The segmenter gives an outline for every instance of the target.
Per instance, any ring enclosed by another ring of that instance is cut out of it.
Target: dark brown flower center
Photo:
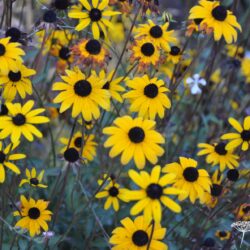
[[[152,43],[144,43],[141,48],[141,53],[142,51],[143,55],[148,56],[148,57],[153,55],[155,51],[155,49]]]
[[[220,237],[224,237],[228,235],[227,234],[225,231],[220,231],[219,234]]]
[[[5,152],[0,151],[0,162],[1,164],[5,161],[6,157],[7,156],[3,153]]]
[[[53,23],[55,22],[57,18],[56,14],[53,10],[49,10],[45,12],[43,16],[43,21],[49,23]]]
[[[226,155],[227,154],[227,150],[225,149],[226,145],[225,143],[221,142],[222,143],[218,143],[215,147],[215,152],[219,154],[220,155]]]
[[[64,60],[68,60],[70,56],[70,51],[68,47],[62,47],[59,52],[59,57]]]
[[[30,180],[30,184],[37,186],[39,184],[39,180],[36,178],[31,178]]]
[[[180,48],[176,46],[172,46],[171,49],[170,54],[176,56],[174,55],[178,55],[180,52]]]
[[[156,25],[157,26],[153,26],[150,30],[150,35],[155,38],[158,38],[162,37],[163,33],[162,28],[160,26]]]
[[[28,212],[28,216],[32,219],[38,219],[40,216],[40,210],[38,208],[34,207],[30,208]]]
[[[69,162],[72,163],[77,162],[75,161],[79,160],[79,155],[78,151],[74,148],[71,148],[67,149],[64,153],[64,159]]]
[[[223,6],[219,6],[215,7],[212,11],[212,16],[218,21],[224,21],[226,19],[227,15],[227,11],[225,7]]]
[[[82,137],[77,137],[74,142],[74,144],[77,148],[81,148],[82,144]]]
[[[20,113],[18,114],[12,118],[13,123],[17,126],[21,126],[25,124],[26,122],[26,117],[22,114]]]
[[[134,232],[132,236],[132,240],[135,245],[140,247],[143,246],[147,245],[149,241],[149,239],[148,235],[145,231],[141,230],[138,230]]]
[[[231,181],[237,181],[239,177],[239,171],[235,169],[231,169],[229,170],[228,170],[227,174],[227,178]]]
[[[213,184],[211,188],[211,195],[215,197],[217,197],[221,195],[222,193],[223,187],[222,186],[217,184]]]
[[[147,196],[151,198],[152,199],[160,199],[161,195],[162,196],[163,193],[163,189],[159,184],[155,184],[153,183],[149,185],[146,190]]]
[[[12,27],[8,29],[5,34],[6,37],[11,37],[10,42],[18,42],[21,37],[21,31],[18,29],[14,27]]]
[[[249,141],[250,139],[250,130],[244,130],[241,132],[241,136],[242,140],[247,141]]]
[[[197,169],[193,167],[188,167],[183,171],[183,175],[186,181],[190,182],[194,182],[198,179],[199,175],[199,173]]]
[[[0,56],[3,56],[5,54],[6,50],[6,49],[4,45],[0,43]]]
[[[134,127],[130,129],[128,135],[130,140],[135,143],[140,143],[144,140],[145,136],[145,134],[144,130],[140,127]]]
[[[110,196],[114,197],[118,197],[117,196],[119,193],[118,187],[117,189],[115,186],[112,186],[108,191]]]
[[[75,83],[74,88],[75,94],[77,94],[79,96],[84,97],[88,96],[91,92],[92,91],[92,87],[89,81],[85,80],[79,80],[79,81]]]
[[[158,88],[156,84],[151,83],[147,85],[144,89],[144,95],[150,98],[155,98],[158,94]]]
[[[245,213],[249,213],[250,211],[250,206],[248,205],[249,206],[246,206],[241,210]]]
[[[21,72],[20,71],[16,72],[10,71],[9,70],[8,77],[12,82],[16,82],[20,81],[20,80],[22,76],[21,77]]]
[[[101,45],[99,41],[94,39],[90,39],[92,40],[89,40],[86,44],[85,48],[89,54],[94,55],[98,55],[100,53],[101,49]]]
[[[56,9],[63,10],[68,9],[66,8],[70,5],[70,1],[68,0],[55,0],[54,5]]]
[[[102,13],[99,9],[95,8],[94,8],[90,10],[89,15],[90,18],[92,22],[96,22],[100,20],[102,17]]]

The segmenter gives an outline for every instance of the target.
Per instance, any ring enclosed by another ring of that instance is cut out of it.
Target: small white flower
[[[52,231],[46,231],[48,232],[43,232],[43,234],[42,234],[45,239],[53,238],[52,237],[56,234]]]
[[[194,74],[193,77],[191,77],[187,78],[186,82],[189,86],[192,94],[194,95],[201,94],[202,92],[200,85],[205,86],[206,84],[206,80],[202,78],[201,79],[199,74]]]

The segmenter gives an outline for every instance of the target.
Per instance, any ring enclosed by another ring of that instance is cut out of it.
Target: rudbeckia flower
[[[87,135],[85,133],[83,142],[82,133],[79,131],[74,134],[69,145],[69,139],[64,137],[60,139],[60,142],[64,144],[65,146],[61,151],[61,153],[64,153],[67,148],[68,145],[68,143],[70,148],[75,148],[79,153],[81,150],[82,147],[82,155],[83,159],[87,159],[89,161],[93,161],[93,160],[96,155],[96,148],[97,144],[94,140],[95,136],[93,134]]]
[[[226,150],[231,150],[240,146],[241,144],[241,148],[243,151],[247,151],[249,147],[250,143],[250,116],[248,116],[244,118],[243,125],[240,124],[236,119],[232,118],[232,117],[228,119],[228,121],[231,125],[237,132],[235,133],[228,133],[221,136],[221,139],[226,140],[230,140],[230,141],[226,146]]]
[[[3,93],[2,95],[5,100],[10,102],[16,97],[17,93],[19,94],[22,99],[26,98],[26,94],[31,95],[32,93],[32,85],[30,79],[28,78],[36,73],[36,71],[28,68],[20,62],[16,62],[14,69],[11,64],[9,68],[5,75],[0,73],[0,84],[3,88]]]
[[[176,43],[177,39],[174,35],[174,30],[168,31],[167,30],[169,26],[169,23],[167,22],[163,25],[159,25],[155,24],[152,20],[148,20],[148,24],[142,24],[136,29],[136,33],[135,38],[145,37],[146,38],[151,40],[155,46],[161,47],[162,48],[166,51],[170,51],[170,44],[172,43]]]
[[[96,77],[92,74],[87,78],[81,71],[77,66],[74,70],[66,70],[66,76],[61,76],[63,82],[58,82],[54,83],[53,88],[54,91],[61,91],[54,100],[55,103],[61,103],[60,112],[61,113],[68,109],[72,106],[72,117],[77,117],[80,113],[84,119],[88,121],[93,119],[98,119],[100,115],[100,111],[99,106],[108,111],[110,107],[110,95],[107,90],[102,88],[104,83],[104,81]]]
[[[166,164],[162,171],[165,173],[172,173],[176,174],[176,178],[174,181],[174,187],[180,189],[185,190],[186,192],[178,196],[178,199],[182,201],[189,197],[190,200],[193,204],[198,198],[202,202],[204,199],[204,195],[205,191],[210,192],[211,181],[209,175],[205,169],[197,169],[197,161],[191,158],[179,157],[179,163],[177,162]]]
[[[171,47],[166,59],[166,62],[172,62],[174,64],[178,64],[181,59],[182,55],[181,49],[177,46],[171,46]]]
[[[166,94],[166,92],[169,92],[169,89],[165,87],[164,81],[159,79],[155,78],[150,79],[147,75],[140,77],[136,77],[132,80],[128,80],[126,83],[128,87],[133,88],[122,96],[128,99],[131,101],[130,109],[131,112],[138,112],[138,115],[142,117],[150,119],[154,121],[157,115],[161,118],[163,118],[165,114],[165,109],[169,109],[171,106],[170,100]]]
[[[105,198],[107,199],[104,206],[104,209],[107,210],[112,206],[115,211],[118,211],[120,206],[119,205],[119,200],[126,201],[127,201],[126,193],[126,189],[122,188],[120,188],[120,186],[114,179],[108,178],[107,183],[103,189],[103,190],[98,192],[95,196],[95,197],[99,199],[101,198]],[[102,186],[103,180],[98,180],[98,184]]]
[[[207,155],[206,157],[206,161],[208,164],[212,164],[212,166],[220,165],[220,171],[223,172],[227,166],[230,169],[234,169],[234,168],[239,166],[239,161],[238,163],[239,156],[233,154],[233,150],[226,150],[226,144],[222,142],[219,143],[216,143],[212,145],[206,143],[202,143],[198,144],[198,147],[202,149],[197,153],[198,156]]]
[[[238,206],[235,210],[237,220],[238,219],[245,221],[249,221],[250,219],[250,204],[248,203],[243,203],[245,204],[241,204],[239,208]]]
[[[146,159],[150,161],[152,164],[156,164],[159,156],[163,156],[164,152],[163,148],[158,145],[162,144],[166,141],[161,134],[154,130],[156,123],[151,120],[143,120],[141,117],[133,119],[131,116],[125,116],[114,119],[114,126],[104,128],[102,133],[109,135],[109,137],[104,144],[104,147],[112,147],[109,154],[111,158],[115,157],[121,153],[121,163],[124,165],[128,164],[131,159],[133,158],[136,165],[139,169],[143,169],[146,163]]]
[[[41,124],[50,122],[48,118],[44,116],[37,116],[46,110],[42,108],[32,110],[34,105],[34,101],[30,100],[31,101],[26,102],[22,107],[20,103],[7,103],[6,105],[8,109],[9,113],[1,118],[0,127],[1,132],[0,133],[0,139],[6,138],[10,136],[12,142],[17,142],[20,138],[22,134],[27,140],[32,141],[34,140],[34,135],[38,137],[38,138],[42,138],[42,133],[32,124]]]
[[[0,66],[1,64],[0,73],[3,74],[7,74],[11,66],[12,70],[13,70],[17,71],[18,69],[16,65],[16,61],[21,61],[22,63],[22,59],[21,56],[25,55],[25,52],[21,49],[18,47],[22,44],[14,42],[10,42],[11,37],[6,37],[8,38],[1,38],[0,41]]]
[[[144,39],[138,39],[134,41],[136,42],[132,45],[131,50],[132,54],[130,58],[131,62],[133,63],[136,61],[140,62],[139,63],[138,67],[139,71],[144,71],[151,65],[155,66],[156,68],[159,64],[161,59],[160,50],[161,49],[154,45],[154,44],[150,39],[146,39],[142,38]]]
[[[185,192],[168,185],[172,183],[176,176],[175,174],[166,174],[161,177],[161,166],[155,166],[152,170],[150,175],[146,171],[142,171],[139,173],[133,170],[129,170],[129,175],[133,182],[141,189],[130,191],[132,190],[127,191],[126,197],[131,201],[138,201],[130,210],[131,215],[136,215],[143,211],[145,218],[151,221],[153,218],[156,222],[160,222],[162,217],[162,205],[168,208],[172,211],[176,213],[181,213],[181,207],[175,201],[168,197],[170,195],[178,195]]]
[[[23,229],[27,229],[28,230],[31,237],[35,237],[33,236],[38,235],[41,233],[41,227],[44,231],[48,231],[48,226],[47,222],[51,220],[51,216],[52,212],[48,210],[47,209],[49,202],[40,199],[36,201],[33,198],[27,199],[22,195],[20,199],[21,201],[21,205],[20,212],[18,211],[14,212],[14,216],[19,216],[23,217],[15,224],[15,227],[19,227]]]
[[[28,183],[29,184],[33,187],[38,187],[45,188],[48,186],[41,183],[43,178],[44,174],[45,171],[43,170],[37,175],[36,169],[34,168],[32,168],[31,171],[28,169],[26,169],[25,173],[27,178],[22,179],[19,185],[20,187],[24,184]]]
[[[122,103],[123,99],[120,93],[125,91],[125,88],[119,84],[121,83],[121,82],[126,80],[126,78],[122,77],[114,78],[114,71],[113,69],[110,73],[106,74],[104,70],[101,70],[98,77],[101,79],[105,79],[105,82],[103,86],[103,89],[107,89],[113,99],[121,103]]]
[[[231,232],[229,231],[224,231],[218,230],[217,232],[216,230],[215,236],[216,236],[222,241],[230,239],[231,235]]]
[[[200,0],[198,6],[194,6],[190,11],[189,19],[202,19],[200,26],[204,25],[213,30],[215,42],[216,41],[220,40],[223,35],[227,43],[237,42],[237,33],[236,28],[241,31],[241,27],[236,18],[231,11],[227,10],[224,6],[220,5],[220,1],[214,1]]]
[[[7,146],[4,148],[3,142],[0,141],[0,183],[3,183],[5,180],[5,167],[6,167],[17,174],[20,174],[20,170],[12,161],[18,160],[26,158],[26,155],[24,154],[11,154],[11,152],[17,148],[20,143],[19,141],[12,144],[11,142],[8,146]]]
[[[162,242],[166,233],[166,229],[161,227],[160,223],[154,223],[154,225],[149,221],[142,216],[137,216],[134,221],[127,217],[121,220],[122,227],[118,227],[112,231],[112,235],[109,242],[113,245],[112,250],[120,250],[124,249],[137,250],[167,250],[168,246]]]
[[[97,66],[97,65],[102,68],[105,64],[107,60],[108,56],[108,52],[98,40],[94,39],[83,39],[77,44],[72,47],[72,53],[78,63],[88,65],[86,66],[91,65],[92,68]]]
[[[99,4],[99,0],[92,0],[92,7],[90,4],[88,0],[79,0],[83,8],[83,10],[76,8],[73,6],[71,10],[69,11],[68,16],[71,18],[79,19],[79,24],[74,28],[78,31],[80,31],[84,29],[91,24],[93,37],[98,40],[100,36],[100,28],[104,34],[104,36],[108,36],[107,35],[106,27],[113,28],[112,24],[108,19],[113,16],[120,14],[120,12],[116,12],[111,10],[107,10],[108,6],[109,0],[102,0]]]

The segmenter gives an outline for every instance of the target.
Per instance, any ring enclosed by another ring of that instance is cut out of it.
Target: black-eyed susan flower
[[[127,201],[126,190],[126,189],[120,187],[120,185],[116,182],[114,178],[108,178],[103,189],[103,190],[98,192],[95,197],[98,199],[106,198],[106,203],[105,201],[104,209],[107,210],[112,206],[115,211],[118,211],[120,206],[119,204],[119,200],[126,201]],[[103,184],[103,180],[98,180],[98,184],[101,185]]]
[[[31,237],[35,237],[33,236],[38,235],[41,233],[41,227],[44,231],[48,231],[48,226],[47,222],[51,220],[51,218],[52,212],[48,210],[47,209],[49,202],[40,199],[36,201],[33,198],[27,199],[22,195],[20,199],[21,203],[20,212],[18,211],[14,212],[14,216],[19,216],[23,217],[15,224],[15,227],[20,227],[20,228],[28,230]]]
[[[99,66],[101,69],[106,64],[108,57],[108,52],[107,50],[98,40],[94,39],[83,39],[77,44],[72,47],[72,53],[75,58],[77,62],[82,63],[86,65],[91,65],[92,68]]]
[[[125,116],[114,119],[114,126],[104,128],[102,133],[109,135],[109,137],[104,144],[104,147],[112,147],[109,154],[111,158],[115,157],[121,153],[121,163],[124,165],[128,164],[133,157],[136,166],[141,169],[146,165],[146,159],[153,164],[156,164],[158,160],[158,157],[164,155],[164,149],[158,144],[163,144],[165,141],[164,137],[161,134],[154,130],[156,123],[151,120],[143,120],[141,117],[133,119],[131,116]]]
[[[230,231],[218,230],[217,232],[216,230],[215,236],[217,236],[221,241],[228,240],[231,236],[231,232]]]
[[[200,25],[204,25],[213,30],[215,42],[216,41],[220,40],[223,35],[224,38],[227,43],[237,42],[237,33],[236,28],[241,31],[241,27],[236,18],[231,11],[227,10],[226,7],[222,6],[219,1],[213,1],[201,0],[198,5],[191,8],[190,12],[189,19],[202,19]]]
[[[0,129],[1,130],[0,135],[0,139],[6,138],[10,136],[12,142],[17,142],[21,138],[22,134],[27,140],[32,141],[34,140],[34,135],[39,138],[42,138],[42,134],[33,124],[41,124],[50,122],[48,118],[44,116],[38,116],[46,110],[42,108],[36,109],[32,109],[34,105],[34,101],[31,100],[27,102],[22,106],[20,103],[7,103],[6,105],[8,109],[9,113],[1,118]]]
[[[69,139],[64,137],[60,139],[60,142],[66,146],[61,150],[61,153],[64,153],[68,146],[68,143],[70,148],[74,148],[79,152],[80,152],[82,148],[82,154],[81,154],[83,159],[87,159],[88,161],[92,161],[96,155],[96,148],[97,144],[94,140],[95,136],[92,134],[85,134],[83,140],[82,133],[79,131],[73,135],[69,145]]]
[[[27,183],[31,185],[32,187],[36,187],[47,188],[47,185],[45,185],[41,183],[44,175],[44,172],[46,171],[42,170],[38,175],[35,168],[33,168],[32,167],[31,172],[27,167],[25,171],[26,178],[23,178],[20,183],[19,185],[20,187]]]
[[[137,215],[143,211],[145,218],[151,221],[153,218],[156,222],[160,222],[162,217],[162,204],[166,207],[172,211],[176,213],[180,213],[181,209],[180,205],[170,198],[169,199],[169,195],[178,195],[184,192],[183,191],[168,185],[172,183],[176,176],[175,174],[166,174],[161,176],[161,166],[155,166],[152,170],[150,175],[146,171],[142,171],[139,173],[133,170],[129,170],[129,176],[138,187],[139,185],[139,189],[131,191],[131,190],[127,191],[126,197],[131,201],[138,201],[130,210],[131,215]]]
[[[224,191],[225,191],[222,184],[223,176],[219,170],[216,170],[213,175],[211,179],[212,183],[211,187],[211,191],[209,192],[205,192],[205,195],[203,201],[208,207],[213,208],[215,207],[217,203],[220,196],[223,195]]]
[[[110,94],[112,99],[119,101],[117,102],[122,102],[123,100],[122,95],[121,97],[121,92],[125,92],[125,88],[120,84],[123,80],[127,80],[123,78],[125,77],[119,77],[115,78],[113,77],[114,73],[114,70],[113,70],[109,73],[105,73],[104,69],[103,71],[102,69],[99,74],[100,75],[95,75],[101,79],[104,79],[104,83],[103,88],[104,89],[108,90]],[[95,73],[94,71],[93,73]]]
[[[161,118],[163,118],[165,114],[165,110],[170,108],[171,104],[170,100],[166,94],[166,92],[169,92],[169,89],[165,87],[165,84],[163,80],[156,78],[149,78],[147,74],[141,77],[136,77],[133,79],[126,82],[127,86],[132,89],[122,96],[125,98],[131,101],[130,109],[131,112],[138,112],[139,116],[153,120],[155,119],[157,115]]]
[[[146,71],[147,68],[151,65],[158,67],[159,64],[162,58],[161,57],[160,48],[154,45],[154,44],[150,39],[146,39],[145,38],[141,39],[137,39],[131,47],[131,51],[132,53],[130,59],[132,64],[133,63],[137,61],[139,62],[138,69],[140,71]]]
[[[19,141],[12,144],[11,142],[8,146],[4,147],[4,145],[2,141],[0,141],[0,183],[3,183],[5,180],[5,167],[6,167],[12,171],[17,174],[20,174],[20,170],[17,166],[17,165],[12,162],[18,160],[23,159],[27,156],[25,154],[21,154],[17,153],[13,154],[11,152],[17,148],[20,143]]]
[[[106,37],[107,34],[106,27],[113,28],[112,24],[109,20],[110,17],[120,14],[120,12],[109,10],[108,9],[107,10],[109,1],[107,0],[103,0],[99,2],[98,0],[92,0],[92,4],[91,6],[88,0],[80,0],[80,4],[83,6],[82,10],[73,6],[71,10],[69,11],[68,16],[71,18],[79,19],[79,24],[74,28],[78,31],[84,30],[87,26],[91,25],[93,37],[98,40],[100,36],[100,28]]]
[[[241,220],[246,221],[250,220],[250,204],[248,203],[243,203],[245,204],[241,204],[238,208],[235,209],[236,217],[236,218]]]
[[[180,63],[178,62],[180,61],[182,57],[182,53],[181,49],[177,46],[171,46],[171,47],[166,59],[167,62],[171,62],[174,64]]]
[[[250,58],[247,57],[243,59],[241,65],[241,71],[246,80],[247,83],[250,83]]]
[[[236,44],[228,44],[226,47],[226,52],[229,57],[238,59],[242,59],[244,56],[245,52],[244,47]]]
[[[168,246],[162,242],[166,233],[166,228],[161,227],[160,223],[154,223],[154,225],[149,221],[142,216],[137,216],[133,222],[129,217],[127,217],[121,220],[122,227],[118,227],[112,231],[112,235],[110,239],[110,243],[115,246],[112,247],[113,250],[120,250],[124,249],[137,250],[167,250]]]
[[[176,174],[176,178],[174,181],[174,187],[180,189],[185,190],[186,192],[178,196],[178,199],[182,201],[189,197],[190,200],[193,204],[198,198],[202,202],[204,198],[205,191],[210,192],[211,181],[208,172],[204,169],[197,169],[197,163],[194,159],[183,157],[179,157],[179,163],[177,162],[166,164],[162,171],[165,173],[172,173]]]
[[[84,119],[88,121],[93,119],[98,119],[100,115],[100,111],[99,106],[108,111],[110,107],[110,95],[108,90],[102,88],[104,83],[104,81],[96,77],[92,74],[87,78],[81,71],[77,66],[74,70],[66,70],[66,76],[61,76],[63,82],[58,82],[54,83],[53,88],[54,91],[60,91],[60,93],[55,97],[54,102],[57,103],[61,103],[60,112],[61,113],[72,107],[72,116],[76,117],[81,114]]]
[[[206,157],[206,161],[207,163],[212,165],[213,166],[219,165],[221,173],[222,172],[224,171],[226,167],[230,169],[233,169],[239,166],[239,161],[238,163],[239,156],[235,155],[232,150],[226,150],[226,144],[223,142],[218,142],[220,143],[215,143],[211,145],[206,143],[202,143],[198,144],[198,147],[202,149],[197,153],[198,156],[207,155]]]
[[[174,32],[173,30],[169,31],[167,31],[169,24],[168,22],[162,25],[158,25],[153,22],[152,20],[148,20],[148,24],[142,24],[136,29],[136,33],[135,38],[145,37],[151,40],[155,46],[161,47],[162,48],[166,51],[170,51],[170,44],[172,43],[176,43],[178,39],[174,36]]]
[[[17,71],[18,69],[16,65],[16,61],[21,61],[22,63],[22,58],[21,56],[25,55],[25,52],[20,48],[18,47],[22,44],[14,42],[10,42],[11,37],[7,37],[5,38],[1,38],[0,41],[0,66],[1,64],[0,73],[3,74],[7,74],[11,65],[12,70],[13,70]]]
[[[36,71],[35,70],[28,68],[20,62],[16,62],[16,64],[13,69],[12,65],[9,66],[9,69],[6,74],[1,74],[1,71],[0,74],[0,84],[3,88],[3,92],[2,95],[5,100],[11,102],[16,96],[18,92],[19,96],[23,99],[26,98],[26,94],[31,95],[32,93],[32,85],[30,79],[28,78],[36,73]]]
[[[243,125],[242,125],[235,119],[231,117],[228,120],[228,121],[233,128],[238,132],[234,133],[228,133],[221,136],[221,139],[226,140],[230,140],[230,141],[226,146],[226,150],[231,150],[240,146],[241,144],[241,148],[243,151],[247,151],[249,147],[250,143],[250,116],[248,116],[244,118]]]

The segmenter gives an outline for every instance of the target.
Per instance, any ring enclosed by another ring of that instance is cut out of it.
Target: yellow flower
[[[216,143],[212,145],[204,143],[202,143],[198,144],[198,147],[202,149],[198,152],[197,156],[207,155],[206,157],[206,161],[208,164],[212,164],[212,166],[219,165],[220,167],[220,171],[223,172],[227,166],[230,169],[234,169],[234,168],[239,166],[239,161],[238,163],[239,156],[233,154],[233,150],[226,150],[226,144],[222,142],[218,143]]]
[[[17,61],[15,67],[12,66],[14,65],[10,65],[9,70],[4,74],[0,74],[0,83],[3,87],[3,92],[2,96],[6,101],[10,102],[16,97],[17,93],[19,94],[22,99],[26,99],[26,94],[31,95],[32,93],[32,85],[30,79],[28,78],[36,73],[36,71],[28,68],[20,62]]]
[[[42,108],[32,110],[35,102],[31,100],[25,103],[22,107],[20,103],[11,104],[13,103],[7,103],[6,105],[8,109],[9,113],[1,118],[0,129],[1,130],[0,135],[0,139],[4,139],[11,135],[11,142],[17,142],[20,138],[22,134],[27,140],[32,141],[34,140],[34,135],[38,137],[38,138],[42,138],[42,133],[32,124],[40,124],[49,122],[48,118],[44,116],[37,116],[46,110]]]
[[[120,93],[125,91],[125,88],[119,84],[123,81],[127,79],[123,77],[113,78],[114,71],[113,69],[110,73],[106,74],[104,70],[101,70],[98,76],[96,73],[96,77],[99,77],[100,79],[104,79],[104,84],[102,88],[108,90],[112,98],[116,100],[121,103],[122,103],[123,100],[120,94]],[[92,73],[95,75],[95,72]]]
[[[21,187],[23,184],[28,183],[32,186],[34,187],[38,187],[45,188],[47,187],[47,185],[41,184],[44,174],[44,170],[43,170],[37,175],[36,169],[34,168],[32,168],[31,171],[28,169],[26,169],[25,173],[27,178],[22,179],[19,185]]]
[[[133,158],[136,165],[139,169],[143,169],[146,163],[146,159],[150,161],[152,164],[156,164],[159,156],[163,156],[164,152],[163,148],[158,145],[163,144],[165,141],[162,135],[154,130],[156,123],[151,120],[143,120],[141,117],[133,119],[131,116],[125,116],[114,119],[114,126],[103,128],[103,133],[109,135],[109,137],[104,144],[104,147],[112,147],[109,154],[111,158],[115,157],[121,153],[121,163],[124,165],[128,164],[131,159]]]
[[[176,43],[177,39],[174,35],[174,31],[167,31],[167,30],[169,26],[169,22],[167,22],[163,25],[159,25],[155,24],[152,20],[148,19],[148,24],[142,24],[136,29],[136,33],[135,38],[139,38],[144,37],[151,40],[154,45],[162,48],[166,51],[170,51],[170,43]]]
[[[175,46],[171,46],[170,52],[168,53],[167,57],[166,62],[171,62],[174,64],[180,63],[178,62],[181,60],[182,54],[181,49],[179,47]]]
[[[222,241],[230,239],[231,235],[231,232],[229,231],[224,231],[218,230],[217,232],[216,230],[215,236],[216,236]]]
[[[114,210],[117,211],[119,210],[119,200],[125,201],[127,200],[126,193],[126,189],[122,188],[119,187],[121,186],[117,183],[116,183],[114,179],[108,178],[107,183],[102,191],[98,192],[95,197],[99,199],[101,198],[105,198],[107,199],[104,206],[104,209],[107,210],[112,206],[113,206]],[[103,181],[99,179],[98,184],[101,185],[102,185]]]
[[[178,195],[184,192],[183,191],[167,185],[172,183],[176,176],[175,174],[166,174],[161,177],[161,166],[155,166],[152,170],[150,175],[146,171],[142,171],[139,173],[133,170],[129,170],[129,175],[133,182],[141,189],[132,191],[127,191],[126,197],[130,200],[138,200],[138,202],[132,207],[130,211],[131,215],[136,215],[143,211],[146,219],[150,221],[153,219],[157,222],[160,222],[162,217],[162,208],[161,204],[168,208],[176,213],[181,213],[181,207],[167,195]]]
[[[54,83],[53,88],[54,91],[61,91],[54,100],[55,103],[61,103],[60,112],[61,113],[68,109],[72,106],[72,117],[77,117],[80,113],[84,119],[88,121],[93,119],[98,119],[100,115],[100,111],[99,106],[108,111],[110,107],[110,95],[107,90],[102,88],[104,84],[104,80],[100,80],[99,78],[95,77],[93,73],[87,78],[81,71],[77,66],[74,70],[66,70],[66,76],[61,76],[63,82],[58,82]]]
[[[223,35],[227,43],[237,42],[237,32],[235,28],[239,29],[241,32],[241,27],[236,18],[231,11],[227,10],[224,6],[220,5],[220,1],[213,1],[201,0],[198,5],[191,8],[190,12],[189,19],[202,19],[200,26],[204,25],[209,28],[213,29],[215,42],[216,41],[220,40]]]
[[[104,66],[107,60],[108,56],[108,52],[98,40],[94,39],[83,39],[77,44],[72,47],[72,53],[77,61],[77,62],[81,64],[82,63],[87,65],[91,65],[92,68],[97,66],[102,67]]]
[[[243,75],[246,79],[246,82],[249,83],[250,83],[250,58],[247,57],[243,59],[241,65],[241,71]]]
[[[250,204],[248,203],[243,203],[245,204],[241,204],[240,207],[235,209],[235,211],[237,219],[239,219],[245,221],[249,221],[250,219]]]
[[[136,77],[132,80],[128,80],[126,83],[128,87],[132,88],[132,90],[123,95],[123,97],[129,99],[131,103],[130,108],[130,112],[138,112],[138,115],[142,117],[152,119],[150,120],[155,120],[157,114],[161,118],[163,118],[165,114],[165,109],[169,109],[171,107],[171,103],[165,92],[169,92],[169,89],[165,87],[165,83],[162,80],[155,78],[150,79],[147,75],[145,75],[141,77]]]
[[[70,148],[74,148],[79,152],[80,152],[82,147],[82,155],[83,158],[88,160],[89,161],[93,161],[95,156],[96,156],[96,148],[97,144],[94,140],[95,136],[92,134],[88,135],[84,135],[84,140],[82,143],[82,133],[80,132],[76,132],[73,136],[70,142],[69,147]],[[61,151],[61,153],[64,153],[67,148],[69,141],[69,139],[67,138],[61,138],[60,140],[65,146]]]
[[[28,230],[31,237],[35,237],[33,236],[38,235],[41,233],[41,227],[44,231],[48,231],[48,226],[47,221],[50,221],[52,212],[48,210],[47,209],[49,202],[40,199],[36,201],[34,199],[30,198],[29,200],[27,199],[22,195],[20,201],[21,199],[21,205],[20,214],[19,211],[14,212],[14,216],[19,216],[23,217],[15,224],[15,227],[19,227]]]
[[[243,127],[236,119],[232,118],[232,117],[228,119],[228,121],[231,125],[237,132],[235,133],[228,133],[221,136],[221,139],[226,140],[230,140],[230,141],[226,146],[226,150],[231,150],[240,146],[241,144],[241,148],[243,151],[247,151],[249,147],[250,143],[250,116],[246,116],[248,117],[245,117],[243,123]]]
[[[118,227],[112,231],[112,235],[109,242],[113,245],[112,250],[123,250],[127,249],[132,250],[166,250],[168,249],[167,245],[162,242],[166,233],[166,229],[161,227],[160,223],[154,223],[154,225],[149,221],[142,216],[137,216],[134,221],[127,217],[121,220],[122,227]],[[149,245],[150,242],[150,247]]]
[[[241,59],[243,58],[245,53],[244,49],[245,48],[236,44],[230,44],[226,46],[227,54],[229,57]]]
[[[197,169],[197,161],[191,158],[179,157],[179,163],[177,162],[166,164],[162,171],[165,173],[172,173],[176,174],[176,178],[174,181],[174,187],[180,189],[185,190],[185,193],[179,195],[178,199],[182,201],[189,197],[190,201],[194,203],[198,197],[202,203],[204,200],[205,191],[210,193],[210,189],[211,181],[209,175],[205,169]]]
[[[10,42],[11,37],[6,37],[8,38],[1,38],[0,41],[0,66],[1,64],[0,73],[3,74],[7,74],[10,68],[10,66],[12,70],[17,71],[18,69],[17,64],[16,66],[16,61],[21,61],[22,63],[22,59],[21,56],[25,55],[25,52],[21,49],[18,47],[22,44],[15,42]]]
[[[20,170],[12,161],[18,160],[26,158],[26,155],[24,154],[11,154],[11,151],[15,150],[18,146],[20,143],[19,141],[12,144],[11,142],[8,146],[7,145],[4,149],[3,144],[3,143],[4,142],[0,141],[0,183],[3,183],[5,180],[5,167],[9,168],[9,169],[17,174],[20,174]]]
[[[161,57],[160,56],[160,49],[154,45],[152,41],[150,39],[146,39],[142,38],[144,39],[137,39],[131,48],[132,55],[131,55],[130,59],[133,64],[136,61],[140,62],[139,63],[138,70],[141,71],[145,70],[151,65],[158,67],[158,65],[160,62]]]
[[[111,10],[107,10],[108,6],[109,0],[102,0],[99,4],[99,0],[92,0],[92,7],[90,4],[87,0],[79,0],[83,8],[84,6],[84,10],[82,10],[73,6],[71,10],[69,11],[68,16],[71,18],[79,19],[79,24],[74,28],[78,31],[80,31],[84,29],[91,24],[93,37],[98,40],[100,36],[100,28],[104,34],[105,38],[107,35],[106,27],[113,28],[112,24],[108,19],[113,16],[120,14],[120,12],[116,12]]]

